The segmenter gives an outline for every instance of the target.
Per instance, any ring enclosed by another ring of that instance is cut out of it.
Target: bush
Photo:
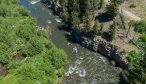
[[[29,15],[28,11],[23,8],[18,8],[19,14],[22,16],[29,16]]]
[[[57,75],[59,76],[57,77],[61,77],[64,76],[65,72],[66,71],[62,68],[60,70],[59,68]]]
[[[135,4],[131,4],[130,3],[129,8],[136,8],[136,5]]]
[[[52,57],[51,62],[52,60],[52,65],[57,69],[61,68],[61,66],[65,65],[67,61],[66,57],[67,59],[67,55],[66,54],[63,50],[54,48],[54,50],[53,48],[50,52],[50,54]]]
[[[131,51],[130,53],[129,51],[129,56],[128,61],[130,66],[128,67],[133,68],[134,68],[134,67],[138,60],[141,56],[141,53],[137,53],[136,51]]]
[[[138,21],[134,23],[134,31],[139,32],[137,33],[145,34],[146,32],[146,21]]]
[[[19,36],[21,38],[26,39],[26,41],[29,41],[31,37],[32,37],[34,33],[34,29],[30,28],[31,26],[29,24],[30,27],[27,27],[27,25],[23,26],[25,25],[21,26],[20,26],[18,30],[16,32],[17,36]]]
[[[9,12],[8,13],[8,9],[6,5],[0,5],[0,16],[4,16],[3,17],[7,16]]]
[[[22,54],[26,56],[27,57],[31,57],[37,55],[37,54],[41,54],[42,50],[43,52],[43,46],[44,48],[43,44],[39,41],[39,38],[35,38],[31,40],[30,43],[26,44],[26,45],[22,50]]]
[[[63,69],[60,69],[57,74],[58,69],[64,67],[62,66],[66,64],[67,58],[67,57],[64,51],[55,47],[53,43],[48,40],[48,34],[46,30],[36,30],[36,20],[30,17],[27,12],[24,8],[20,7],[16,0],[0,0],[0,63],[7,64],[8,64],[8,74],[4,77],[0,77],[0,84],[57,84],[58,78],[64,74],[62,70]],[[21,52],[22,55],[28,57],[23,59],[25,60],[19,61],[12,59],[18,54],[16,53]]]
[[[142,42],[146,43],[146,34],[142,34],[144,35],[140,35],[142,36],[139,38]]]

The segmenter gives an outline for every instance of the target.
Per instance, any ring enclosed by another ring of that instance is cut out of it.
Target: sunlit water
[[[38,25],[43,27],[48,25],[52,27],[53,30],[51,36],[52,40],[55,44],[57,47],[62,48],[67,52],[68,56],[68,63],[66,69],[65,77],[62,83],[65,84],[110,84],[108,83],[117,84],[119,79],[119,78],[117,74],[114,70],[112,66],[110,66],[108,60],[103,56],[97,53],[95,53],[86,49],[82,47],[78,44],[74,44],[72,43],[69,45],[68,46],[69,43],[65,35],[66,35],[66,32],[64,31],[59,30],[58,27],[62,25],[61,21],[58,16],[53,15],[51,10],[47,9],[49,8],[43,4],[38,0],[20,0],[21,4],[29,10],[32,16],[33,16],[37,19],[38,23]],[[78,50],[78,52],[77,54],[73,54],[72,52],[72,48],[76,46]]]

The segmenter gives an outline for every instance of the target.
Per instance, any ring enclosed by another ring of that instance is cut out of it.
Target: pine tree
[[[112,40],[115,38],[116,32],[116,26],[115,21],[110,27],[110,33],[109,33],[111,37],[111,41]]]
[[[112,0],[110,4],[106,7],[107,14],[109,15],[109,18],[113,19],[117,16],[119,7],[119,2],[116,0]]]
[[[98,22],[96,21],[93,27],[93,36],[95,36],[99,34],[100,34],[100,26]]]
[[[104,4],[104,0],[100,0],[99,7],[100,10],[102,8]]]

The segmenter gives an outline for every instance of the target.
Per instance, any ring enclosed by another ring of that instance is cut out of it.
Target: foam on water
[[[53,23],[49,20],[48,23],[49,24]]]
[[[82,77],[86,76],[86,70],[81,68],[82,69],[79,69],[78,73],[79,71],[79,76]]]
[[[35,0],[31,1],[32,6],[33,5],[39,2],[40,2],[40,0],[36,0],[34,1]]]
[[[58,21],[58,23],[62,22],[62,19],[55,19],[57,23]]]
[[[75,70],[76,69],[72,66],[69,66],[69,72],[68,70],[69,74],[72,74]]]
[[[81,59],[77,59],[75,63],[77,64],[81,64],[83,59],[84,58],[79,58]]]
[[[104,62],[107,61],[102,57],[99,58]]]
[[[52,13],[49,13],[49,15],[52,15]]]
[[[48,5],[48,8],[51,8],[51,5]]]

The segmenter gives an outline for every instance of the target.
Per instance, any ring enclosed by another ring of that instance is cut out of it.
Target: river
[[[38,26],[42,27],[46,26],[50,26],[52,29],[51,39],[57,47],[61,48],[65,50],[68,56],[68,63],[66,67],[66,71],[64,80],[63,80],[62,84],[117,84],[119,80],[119,76],[118,75],[111,65],[109,63],[107,59],[103,56],[97,53],[95,53],[87,49],[86,49],[78,44],[70,42],[68,40],[66,36],[67,32],[60,30],[59,31],[59,26],[60,26],[64,23],[60,23],[55,20],[60,18],[59,17],[52,14],[52,12],[49,8],[40,2],[42,1],[36,0],[20,0],[21,5],[27,9],[28,9],[31,15],[37,19],[37,22]],[[77,47],[78,51],[78,53],[76,54],[72,53],[72,49],[73,47]]]

